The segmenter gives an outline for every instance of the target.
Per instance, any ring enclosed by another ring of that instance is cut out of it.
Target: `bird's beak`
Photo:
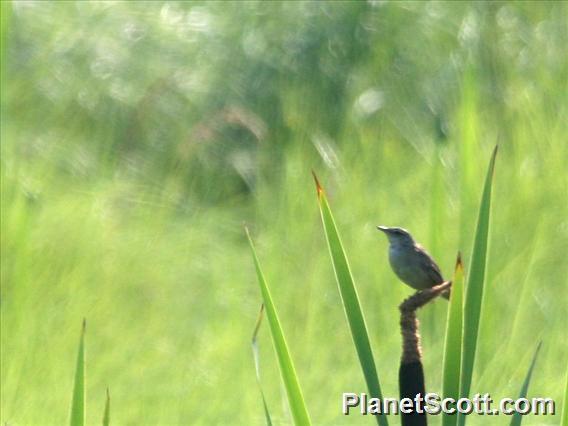
[[[377,226],[377,229],[382,231],[386,233],[390,228],[385,226]]]

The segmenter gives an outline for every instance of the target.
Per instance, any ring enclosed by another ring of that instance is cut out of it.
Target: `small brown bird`
[[[410,233],[404,229],[396,227],[377,226],[377,228],[385,233],[389,241],[389,260],[391,267],[395,273],[404,283],[417,290],[423,290],[444,283],[444,279],[439,267],[429,254],[417,243],[414,240]],[[443,297],[449,299],[449,294],[444,292]]]

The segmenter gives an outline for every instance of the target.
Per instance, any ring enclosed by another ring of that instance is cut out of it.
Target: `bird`
[[[417,290],[422,290],[436,286],[445,282],[439,267],[433,259],[420,244],[416,243],[413,237],[407,230],[397,227],[377,226],[377,229],[385,233],[389,241],[389,262],[393,271],[402,282]],[[443,298],[449,299],[449,292],[442,293]]]

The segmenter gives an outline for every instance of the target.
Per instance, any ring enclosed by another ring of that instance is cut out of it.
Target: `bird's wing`
[[[433,285],[441,284],[445,281],[443,277],[440,269],[436,263],[432,258],[424,249],[424,248],[417,244],[416,246],[416,251],[419,255],[421,260],[422,261],[429,276],[434,283]]]

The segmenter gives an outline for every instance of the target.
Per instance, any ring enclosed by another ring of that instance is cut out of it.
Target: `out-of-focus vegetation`
[[[324,179],[358,287],[385,396],[396,396],[399,340],[397,304],[411,291],[397,281],[387,265],[385,238],[374,230],[378,223],[408,227],[436,258],[448,277],[458,248],[469,263],[481,183],[492,145],[500,142],[500,159],[496,169],[487,281],[472,392],[490,392],[493,399],[517,395],[537,341],[544,342],[528,395],[554,397],[560,406],[568,345],[565,322],[567,314],[568,192],[568,3],[558,2],[183,2],[18,2],[2,2],[1,251],[1,421],[10,424],[64,424],[68,419],[78,323],[86,316],[89,323],[86,388],[87,423],[100,422],[107,385],[113,396],[113,424],[262,424],[265,420],[250,353],[250,337],[261,300],[241,224],[245,220],[252,229],[314,424],[358,424],[365,419],[340,415],[341,392],[364,392],[365,386],[344,317],[319,219],[310,173],[312,167]],[[440,301],[421,312],[427,390],[440,392],[446,301]],[[275,422],[289,422],[268,333],[260,330],[263,387]],[[558,424],[556,417],[526,417],[522,424]],[[471,417],[467,424],[482,424],[484,419]],[[510,418],[500,417],[491,420],[505,425]]]

